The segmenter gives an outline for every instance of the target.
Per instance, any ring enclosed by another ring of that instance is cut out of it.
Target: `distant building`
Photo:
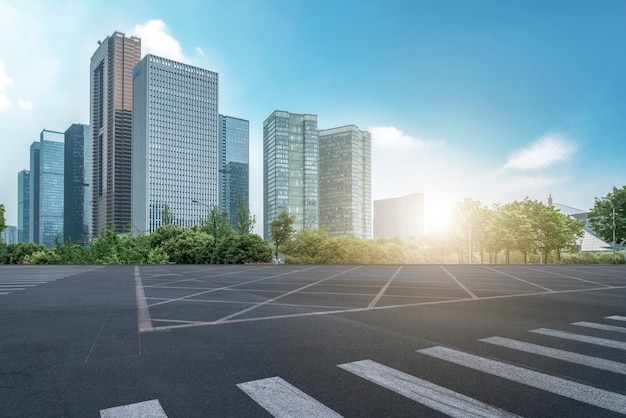
[[[281,212],[286,211],[295,217],[293,228],[297,231],[307,227],[318,228],[318,141],[317,116],[309,114],[296,114],[276,110],[263,123],[264,205],[264,238],[271,241],[270,226],[271,222],[276,219]]]
[[[50,248],[55,245],[55,239],[63,240],[64,204],[64,133],[44,129],[40,135],[39,209],[39,242]]]
[[[29,206],[28,235],[29,242],[40,243],[39,226],[40,228],[40,166],[40,142],[32,142],[30,149],[30,164],[29,187]]]
[[[18,242],[18,231],[16,226],[7,226],[6,228],[2,233],[0,237],[2,241],[3,242],[8,245],[9,244],[17,244]]]
[[[64,138],[65,142],[64,153],[65,164],[64,171],[64,240],[71,238],[72,242],[80,242],[87,243],[89,239],[89,211],[91,199],[90,186],[92,173],[90,155],[90,131],[88,125],[80,124],[73,124],[65,131]]]
[[[354,235],[360,238],[367,239],[372,238],[371,168],[371,136],[369,132],[362,131],[356,126],[351,125],[319,131],[319,226],[328,229],[331,236]]]
[[[163,224],[162,216],[167,207],[174,223],[186,227],[198,224],[218,202],[218,150],[218,73],[152,55],[146,55],[137,65],[133,73],[132,184],[133,191],[131,219],[133,234],[151,233]]]
[[[29,236],[30,230],[29,214],[30,210],[30,170],[23,170],[18,173],[18,214],[17,237],[18,242],[29,242],[30,240]]]
[[[221,209],[226,211],[232,226],[236,220],[239,200],[245,202],[249,211],[249,121],[219,114],[219,205]]]
[[[123,33],[115,32],[103,40],[91,58],[90,71],[90,116],[92,159],[92,188],[91,236],[95,237],[110,224],[117,233],[126,231],[131,222],[131,135],[132,113],[132,74],[134,66],[138,63],[141,57],[141,39],[134,37],[126,37]]]
[[[406,237],[423,234],[424,230],[424,195],[415,193],[402,197],[374,201],[374,237]]]
[[[548,206],[554,207],[556,209],[561,213],[569,216],[577,220],[584,222],[583,229],[583,236],[577,240],[577,244],[579,251],[586,252],[595,252],[612,251],[613,248],[610,243],[606,242],[597,236],[596,232],[591,229],[588,220],[588,212],[580,209],[574,208],[570,206],[554,203],[550,195],[548,202]]]

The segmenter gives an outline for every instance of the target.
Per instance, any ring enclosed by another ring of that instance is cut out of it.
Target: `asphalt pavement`
[[[191,266],[0,266],[0,417],[170,417],[329,416],[361,417],[400,416],[500,416],[593,417],[626,415],[626,266],[448,265],[390,266],[197,265]]]

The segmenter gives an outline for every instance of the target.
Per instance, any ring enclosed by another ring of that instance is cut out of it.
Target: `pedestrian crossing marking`
[[[168,418],[158,400],[153,400],[105,409],[100,411],[101,418],[140,418],[144,417],[155,418]]]
[[[412,400],[420,403],[430,408],[453,417],[461,418],[470,416],[475,417],[515,417],[517,416],[472,398],[414,376],[369,360],[355,362],[338,365],[338,367]]]
[[[587,322],[584,321],[580,322],[572,323],[572,325],[607,331],[622,333],[626,333],[626,328],[624,327],[615,326],[595,323]]]
[[[543,328],[532,330],[529,332],[565,339],[591,344],[623,350],[626,350],[626,342],[624,342],[578,334],[567,332]]]
[[[561,378],[502,362],[478,356],[461,351],[441,346],[417,350],[420,353],[486,373],[562,396],[626,415],[626,396]]]

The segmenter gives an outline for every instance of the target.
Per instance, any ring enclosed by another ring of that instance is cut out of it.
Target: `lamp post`
[[[616,234],[615,213],[615,207],[616,206],[612,205],[612,238],[613,258],[613,262],[615,265],[616,261]]]

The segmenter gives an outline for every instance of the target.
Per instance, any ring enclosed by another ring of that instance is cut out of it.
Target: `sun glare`
[[[448,207],[436,207],[426,208],[425,206],[425,211],[424,230],[426,234],[433,233],[437,233],[444,232],[450,229],[452,222],[452,209]]]

